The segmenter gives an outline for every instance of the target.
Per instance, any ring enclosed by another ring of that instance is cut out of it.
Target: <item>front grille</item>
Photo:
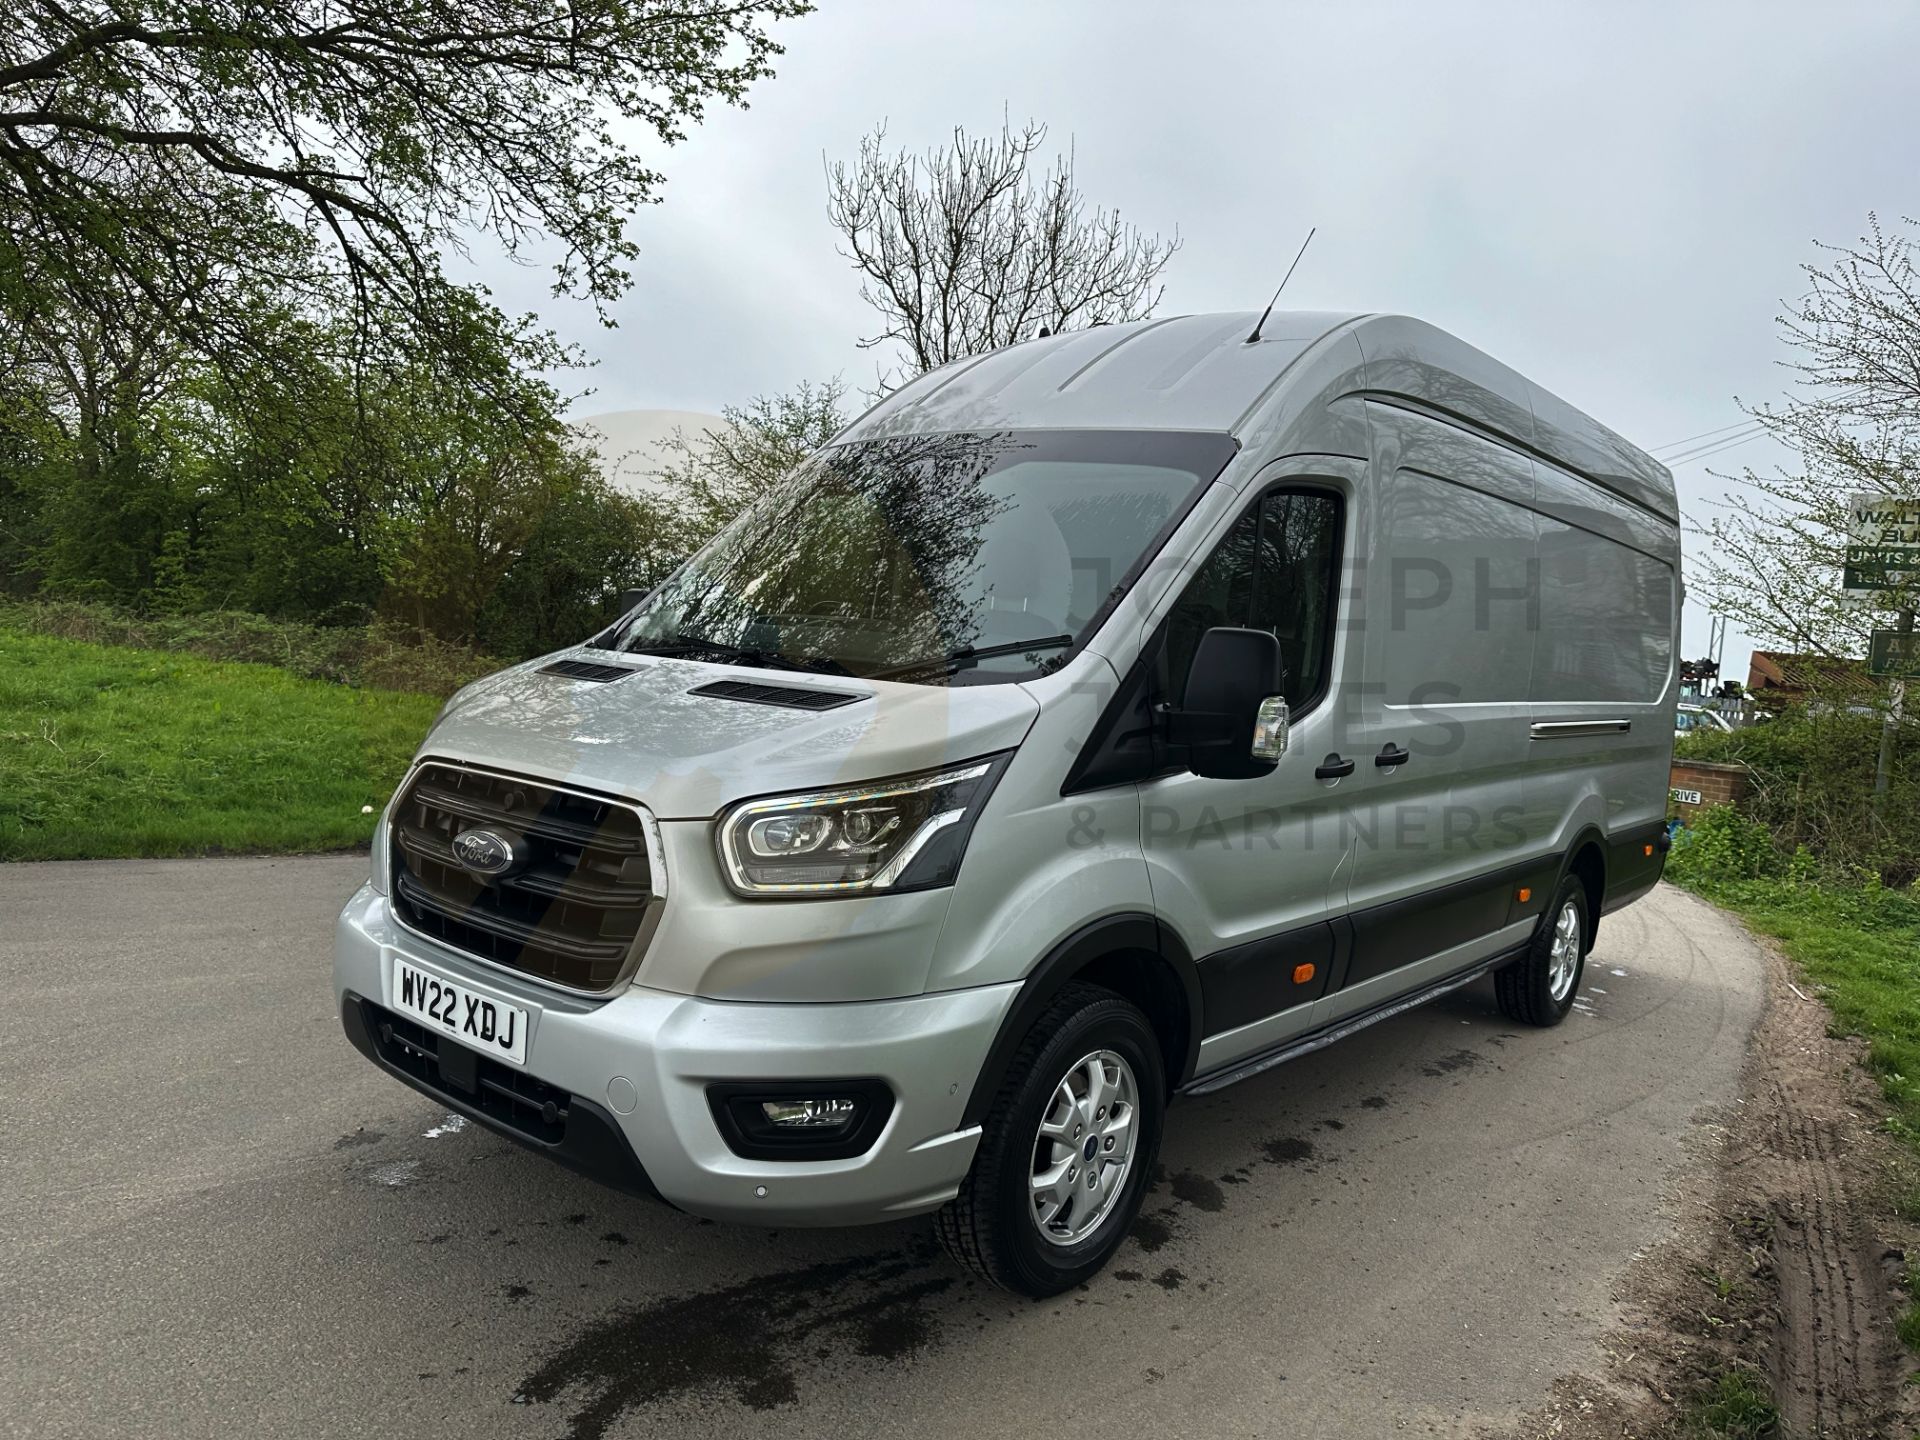
[[[394,811],[393,836],[393,901],[401,922],[432,939],[504,967],[577,990],[606,991],[631,974],[657,893],[641,816],[624,804],[516,777],[429,762],[419,769]],[[489,878],[472,873],[454,857],[453,839],[470,828],[504,832],[524,843],[524,853],[509,874]]]
[[[437,1090],[463,1096],[468,1104],[521,1134],[548,1145],[564,1140],[572,1094],[444,1039],[409,1018],[366,1003],[367,1018],[382,1056],[398,1069]]]

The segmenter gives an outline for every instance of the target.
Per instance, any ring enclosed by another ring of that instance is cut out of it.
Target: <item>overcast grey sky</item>
[[[1285,298],[1295,308],[1404,311],[1434,322],[1514,366],[1649,449],[1739,420],[1733,397],[1767,399],[1785,384],[1773,319],[1821,240],[1850,241],[1875,209],[1887,220],[1920,212],[1920,136],[1915,107],[1920,5],[1905,3],[1384,3],[940,3],[821,0],[819,12],[777,30],[788,51],[743,110],[722,110],[656,161],[669,183],[633,229],[643,253],[615,330],[600,329],[587,306],[549,299],[545,273],[482,263],[481,273],[508,309],[530,309],[599,362],[579,414],[640,406],[708,410],[838,372],[856,387],[872,383],[873,361],[853,346],[870,322],[825,218],[822,156],[850,157],[864,131],[884,119],[894,141],[921,149],[952,131],[1036,118],[1074,150],[1083,191],[1145,228],[1182,234],[1160,314],[1262,306],[1310,224],[1320,231]],[[1697,464],[1675,468],[1689,510],[1721,487]],[[1705,652],[1707,617],[1688,605],[1685,652]],[[1711,459],[1713,467],[1770,459],[1762,441]],[[1744,679],[1747,643],[1734,636],[1725,673]]]

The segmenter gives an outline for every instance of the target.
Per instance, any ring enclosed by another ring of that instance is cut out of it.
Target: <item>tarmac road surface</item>
[[[1736,925],[1669,887],[1604,921],[1576,1012],[1556,1031],[1525,1031],[1500,1019],[1485,988],[1471,989],[1171,1114],[1160,1179],[1116,1264],[1081,1292],[1033,1305],[976,1285],[936,1254],[924,1221],[849,1232],[718,1227],[596,1187],[447,1114],[374,1070],[343,1039],[327,987],[332,915],[365,873],[364,857],[0,865],[0,1091],[7,1103],[0,1236],[0,1434],[43,1436],[379,1436],[859,1436],[1463,1434],[1538,1406],[1556,1375],[1596,1369],[1612,1291],[1635,1252],[1664,1233],[1673,1188],[1701,1159],[1715,1111],[1731,1104],[1761,996],[1761,956]]]

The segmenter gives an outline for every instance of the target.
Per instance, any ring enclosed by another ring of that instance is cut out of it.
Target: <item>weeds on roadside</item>
[[[1893,1209],[1900,1219],[1912,1224],[1920,1224],[1920,1180],[1909,1173],[1900,1177],[1897,1190],[1893,1199]]]
[[[1762,1379],[1748,1370],[1734,1369],[1723,1373],[1697,1395],[1687,1407],[1683,1434],[1691,1440],[1769,1440],[1778,1433],[1779,1411]]]
[[[1909,1266],[1903,1275],[1904,1283],[1910,1302],[1904,1307],[1896,1325],[1896,1332],[1903,1345],[1911,1351],[1920,1352],[1920,1269]]]
[[[1694,1267],[1695,1274],[1713,1291],[1716,1298],[1723,1301],[1730,1299],[1740,1289],[1740,1282],[1736,1279],[1726,1276],[1709,1266],[1702,1264]]]

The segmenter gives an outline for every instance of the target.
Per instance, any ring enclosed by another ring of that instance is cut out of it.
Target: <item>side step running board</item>
[[[1424,1005],[1444,995],[1469,985],[1513,958],[1516,951],[1509,951],[1455,976],[1325,1029],[1257,1054],[1220,1071],[1198,1077],[1179,1089],[1179,1095],[1195,1096],[1209,1094],[1259,1074],[1284,1063],[1329,1046],[1375,1024]]]

